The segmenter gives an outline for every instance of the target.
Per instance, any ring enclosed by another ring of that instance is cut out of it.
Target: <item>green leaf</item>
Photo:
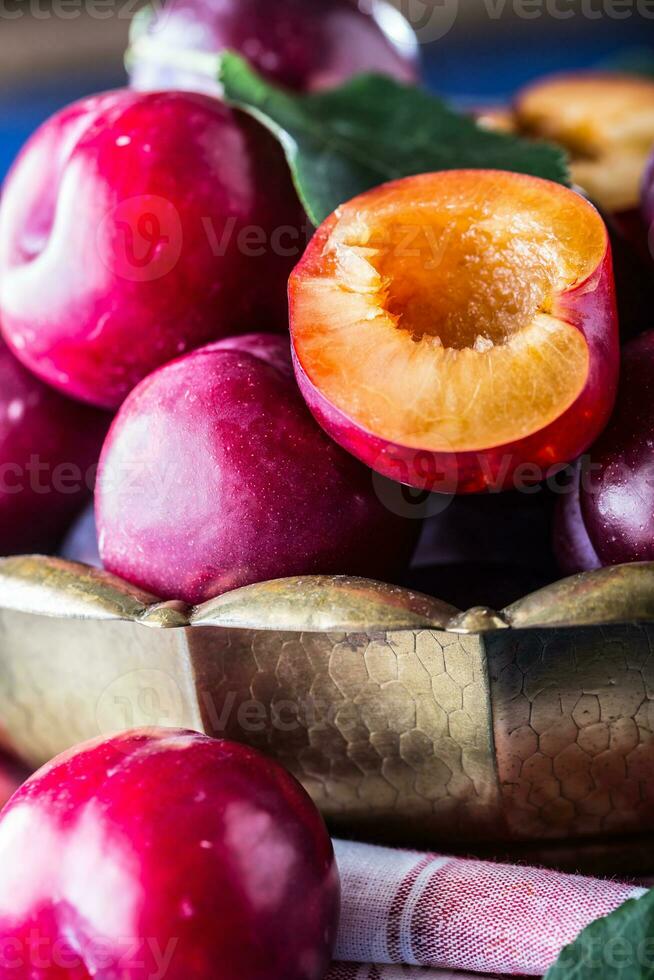
[[[570,179],[565,152],[557,147],[483,129],[468,117],[452,110],[441,99],[416,87],[404,85],[383,76],[361,75],[342,87],[318,94],[296,95],[266,82],[240,57],[230,52],[222,55],[220,76],[227,101],[252,114],[278,137],[285,150],[299,195],[312,221],[318,225],[340,205],[356,195],[392,179],[439,170],[466,168],[500,169],[531,174],[569,185]]]
[[[652,980],[654,976],[654,891],[649,891],[641,898],[628,901],[609,916],[598,920],[589,925],[572,944],[564,948],[557,962],[546,974],[545,980],[598,980],[609,977],[613,980]]]

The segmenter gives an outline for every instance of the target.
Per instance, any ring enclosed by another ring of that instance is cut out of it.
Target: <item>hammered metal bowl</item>
[[[486,841],[529,846],[536,841],[561,842],[646,834],[654,829],[654,563],[616,567],[558,582],[499,613],[483,608],[463,613],[433,599],[398,588],[357,579],[323,577],[281,580],[237,590],[197,608],[158,600],[105,573],[58,559],[21,556],[0,561],[0,740],[35,765],[81,740],[139,725],[184,726],[249,743],[278,758],[307,788],[336,832],[378,840],[429,845]]]

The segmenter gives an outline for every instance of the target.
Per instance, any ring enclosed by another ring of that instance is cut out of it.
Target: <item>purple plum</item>
[[[329,0],[253,0],[171,0],[165,5],[150,8],[145,28],[134,37],[129,62],[132,85],[141,90],[188,89],[218,95],[220,91],[215,75],[193,68],[193,53],[219,53],[227,49],[239,52],[264,76],[291,89],[302,91],[315,91],[335,86],[360,73],[372,71],[392,76],[405,83],[417,80],[417,43],[412,29],[396,8],[385,0]],[[191,54],[188,66],[182,65],[184,51]]]
[[[122,405],[107,439],[99,466],[96,507],[101,558],[106,569],[163,598],[199,603],[231,589],[261,581],[295,575],[340,573],[384,579],[395,577],[408,558],[418,522],[391,514],[377,495],[371,472],[329,439],[312,419],[294,380],[288,339],[272,335],[252,335],[212,344],[163,367],[141,383]]]
[[[7,347],[0,340],[0,555],[28,552],[48,553],[56,549],[70,524],[91,494],[97,461],[111,418],[107,413],[77,403],[60,394],[37,379],[19,363]]]
[[[574,492],[565,496],[560,505],[556,537],[559,559],[563,567],[583,569],[629,562],[654,560],[654,331],[650,331],[628,342],[624,349],[622,374],[617,404],[609,426],[584,459],[577,472],[578,499]]]

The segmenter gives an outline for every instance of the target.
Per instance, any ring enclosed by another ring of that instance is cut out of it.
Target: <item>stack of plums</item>
[[[571,151],[575,189],[517,172],[457,169],[405,177],[346,201],[312,234],[281,146],[258,121],[224,103],[205,59],[229,47],[243,54],[266,78],[298,92],[316,92],[370,69],[409,83],[416,78],[415,47],[404,21],[380,0],[173,0],[167,9],[142,18],[131,56],[132,88],[91,97],[61,111],[34,134],[5,181],[0,210],[0,553],[57,550],[106,569],[162,598],[197,603],[246,584],[292,575],[343,573],[411,584],[460,605],[503,605],[561,573],[600,565],[654,558],[654,332],[648,334],[654,266],[647,237],[654,213],[654,82],[620,75],[570,76],[539,82],[518,96],[514,108],[480,121],[562,144]],[[84,745],[53,761],[16,791],[0,814],[0,974],[8,980],[146,980],[322,980],[328,969],[338,925],[339,883],[331,842],[313,803],[287,773],[249,748],[176,730],[147,730]],[[0,757],[0,807],[25,776],[13,758]],[[620,325],[628,341],[620,377]]]
[[[648,473],[654,418],[648,397],[654,342],[647,334],[649,310],[618,276],[618,297],[631,335],[616,415],[610,421],[619,380],[620,341],[611,246],[642,291],[654,288],[647,230],[654,217],[654,163],[646,170],[654,139],[654,82],[624,75],[573,75],[536,82],[502,113],[501,127],[563,144],[571,153],[575,189],[518,173],[456,170],[406,177],[344,203],[314,234],[298,198],[281,145],[257,120],[226,105],[203,60],[229,47],[243,54],[264,77],[298,92],[317,92],[370,69],[415,82],[418,70],[410,30],[394,9],[376,2],[280,0],[272,8],[261,0],[177,0],[141,19],[130,62],[132,87],[84,99],[56,114],[31,137],[5,182],[0,211],[0,419],[0,554],[57,550],[95,563],[158,596],[198,603],[242,585],[289,575],[341,573],[411,584],[461,605],[505,603],[567,571],[654,557],[654,481]],[[95,513],[83,509],[95,487]]]

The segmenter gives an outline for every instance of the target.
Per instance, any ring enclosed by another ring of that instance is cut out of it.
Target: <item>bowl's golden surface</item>
[[[445,842],[565,840],[650,832],[654,820],[654,564],[624,566],[565,580],[498,613],[483,608],[463,613],[433,599],[381,584],[346,578],[310,578],[282,580],[238,590],[195,609],[178,602],[163,603],[107,574],[56,559],[23,556],[0,561],[0,733],[5,743],[35,765],[81,740],[139,725],[184,726],[249,743],[276,757],[303,782],[336,831],[381,840],[441,845]]]

